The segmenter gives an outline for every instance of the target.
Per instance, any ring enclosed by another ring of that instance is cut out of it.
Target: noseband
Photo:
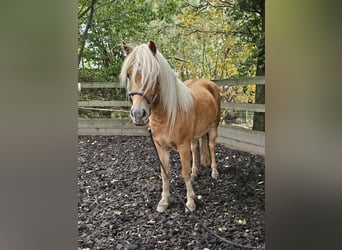
[[[132,101],[131,96],[135,95],[139,95],[145,98],[145,99],[151,107],[153,103],[156,97],[154,97],[154,99],[151,99],[148,95],[147,96],[145,92],[138,90],[134,90],[132,91],[128,91],[128,94],[126,94],[130,97],[130,101],[131,99]]]
[[[152,98],[143,91],[141,90],[135,90],[131,91],[127,90],[128,92],[127,94],[131,102],[132,102],[132,98],[131,97],[135,95],[139,95],[143,97],[147,102],[150,108],[151,108],[153,104],[157,98],[159,94],[159,90],[156,92],[154,97]],[[157,86],[157,90],[159,87],[159,83],[158,78],[156,82]]]
[[[153,98],[152,98],[143,91],[139,90],[134,90],[132,91],[128,91],[128,93],[127,94],[131,102],[132,102],[131,96],[138,95],[142,96],[147,102],[150,107],[152,107],[152,106],[159,94],[159,91],[157,91],[157,92]]]

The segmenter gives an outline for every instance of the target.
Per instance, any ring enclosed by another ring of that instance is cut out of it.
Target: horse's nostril
[[[139,108],[134,109],[134,108],[130,110],[130,114],[132,118],[133,116],[135,119],[139,119],[146,118],[148,114],[146,110],[147,109]]]

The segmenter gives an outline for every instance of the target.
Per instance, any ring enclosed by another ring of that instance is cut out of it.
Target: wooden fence
[[[128,119],[108,119],[103,118],[93,119],[78,118],[78,135],[119,135],[142,136],[148,135],[147,126],[143,127],[134,126]],[[220,125],[217,141],[231,148],[256,154],[265,155],[265,133],[242,128],[223,125]],[[129,101],[110,101],[89,100],[85,101],[78,101],[78,107],[85,109],[116,109],[130,106]],[[251,112],[265,112],[265,104],[239,103],[235,103],[225,102],[221,101],[221,109],[240,110],[245,110]],[[219,80],[214,80],[218,86],[253,85],[256,84],[265,84],[265,80],[264,77],[256,77],[252,78],[233,79]],[[85,82],[80,84],[82,89],[91,88],[120,88],[119,83],[109,82]]]

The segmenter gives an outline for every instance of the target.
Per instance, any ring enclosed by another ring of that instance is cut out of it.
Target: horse
[[[186,205],[191,212],[197,207],[194,201],[195,195],[191,181],[196,178],[198,171],[196,162],[197,146],[198,140],[200,146],[201,164],[211,166],[211,175],[213,179],[218,177],[217,165],[215,159],[215,143],[218,132],[218,125],[220,121],[220,94],[219,89],[214,82],[204,79],[188,80],[184,82],[178,79],[176,74],[162,54],[158,51],[155,42],[151,41],[147,44],[133,45],[122,42],[122,46],[125,56],[120,75],[121,84],[127,88],[127,93],[131,103],[130,117],[135,125],[140,126],[149,124],[160,161],[164,168],[161,167],[162,187],[161,197],[156,210],[161,213],[167,209],[170,195],[169,184],[169,152],[171,148],[179,152],[182,168],[181,172],[185,183],[187,200]],[[190,172],[190,156],[192,152],[192,168]]]

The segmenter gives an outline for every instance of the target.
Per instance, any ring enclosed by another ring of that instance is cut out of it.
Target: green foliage
[[[121,49],[121,44],[123,40],[134,43],[145,43],[152,39],[156,42],[159,49],[169,61],[172,66],[178,73],[181,79],[198,78],[222,79],[226,78],[255,76],[256,72],[257,59],[263,57],[264,64],[264,50],[257,49],[265,43],[261,25],[261,16],[259,12],[262,1],[242,0],[221,1],[149,0],[120,1],[108,0],[96,0],[94,8],[94,13],[86,39],[79,72],[79,79],[95,81],[116,81],[124,58]],[[79,0],[79,27],[78,31],[80,48],[85,28],[89,20],[89,7],[92,1],[86,0]]]
[[[255,94],[256,86],[254,85],[243,85],[241,86],[235,86],[225,87],[222,92],[223,101],[224,100],[228,102],[241,103],[254,103],[255,101]]]
[[[123,54],[121,50],[121,44],[122,40],[132,41],[139,40],[143,40],[144,35],[149,29],[148,25],[156,16],[152,9],[151,2],[141,1],[120,1],[98,0],[95,5],[94,15],[90,27],[84,50],[80,67],[84,69],[82,73],[90,74],[86,70],[97,69],[98,74],[93,77],[96,81],[103,80],[112,80],[116,79],[120,71],[121,65],[123,58]],[[88,22],[88,15],[84,15],[79,18],[79,30],[78,28],[79,37],[81,37]],[[81,13],[89,7],[90,1],[79,0],[79,13]]]
[[[231,0],[227,1],[213,0],[78,0],[79,6],[78,10],[79,22],[78,26],[79,48],[81,59],[79,66],[79,81],[118,81],[118,77],[124,57],[121,47],[122,41],[139,44],[154,40],[161,52],[167,59],[182,80],[193,78],[223,79],[228,78],[251,77],[255,76],[258,70],[265,68],[265,45],[263,21],[264,0]],[[222,92],[223,99],[230,102],[254,103],[256,99],[256,85],[234,86],[224,88]],[[79,100],[97,99],[102,100],[120,100],[127,97],[118,90],[109,90],[105,92],[87,91],[81,90]],[[80,117],[94,118],[99,117],[126,118],[130,115],[128,111],[99,111],[80,109],[79,113]],[[246,122],[253,120],[253,115],[245,113]],[[92,2],[94,3],[93,16],[90,15]],[[85,32],[86,26],[90,28]]]

